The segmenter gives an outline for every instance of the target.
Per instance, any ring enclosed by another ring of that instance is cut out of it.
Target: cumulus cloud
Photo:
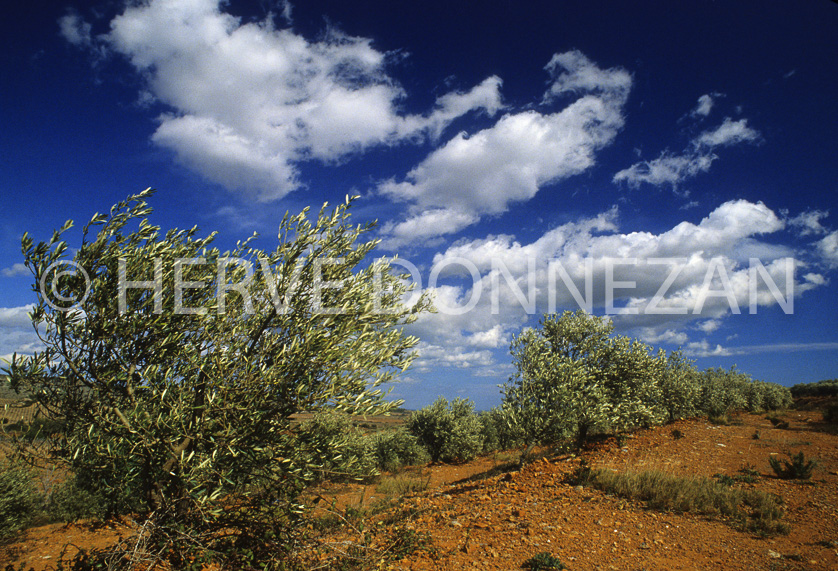
[[[459,269],[459,279],[432,285],[440,312],[421,316],[412,331],[433,346],[457,348],[469,354],[485,340],[487,349],[496,340],[500,348],[534,315],[582,307],[596,313],[609,313],[622,330],[631,329],[648,342],[681,346],[694,355],[723,355],[727,350],[690,337],[690,331],[702,337],[717,331],[725,317],[771,307],[793,310],[794,299],[826,282],[821,274],[803,271],[805,264],[795,259],[793,249],[762,238],[785,229],[785,221],[764,204],[738,200],[722,203],[698,223],[682,222],[661,233],[620,231],[618,211],[613,209],[591,218],[564,224],[525,244],[508,235],[458,242],[434,256],[433,267],[447,266],[452,273]],[[760,252],[752,264],[750,252]],[[838,253],[838,233],[834,250]]]
[[[407,94],[387,72],[388,55],[375,49],[370,39],[350,36],[332,29],[320,41],[310,41],[290,29],[278,29],[271,19],[246,23],[224,11],[220,0],[152,0],[131,5],[110,22],[110,33],[92,39],[90,27],[72,12],[60,20],[62,35],[74,45],[98,47],[126,58],[145,82],[144,102],[158,102],[169,109],[158,117],[159,125],[151,139],[158,145],[173,151],[180,161],[203,176],[230,189],[243,191],[260,200],[273,200],[301,187],[297,166],[304,161],[338,162],[370,147],[439,137],[450,121],[477,108],[493,114],[501,108],[499,77],[490,77],[469,91],[448,93],[440,97],[432,110],[422,115],[403,114],[399,108]]]
[[[643,184],[658,186],[668,185],[676,190],[683,181],[709,171],[714,161],[718,159],[716,149],[744,143],[757,143],[760,139],[760,133],[749,126],[746,118],[735,121],[728,117],[716,128],[707,130],[692,139],[687,148],[681,154],[674,154],[665,150],[655,159],[639,162],[616,173],[613,178],[614,183],[626,182],[630,187],[636,188]],[[698,109],[706,109],[708,114],[712,104],[712,97],[704,106],[700,97]]]
[[[433,152],[409,172],[403,181],[389,180],[379,185],[379,192],[393,200],[410,204],[407,219],[386,227],[387,244],[393,247],[413,242],[418,238],[454,233],[474,223],[483,216],[504,213],[512,203],[530,200],[542,187],[581,173],[594,165],[596,152],[613,141],[624,122],[622,109],[632,83],[631,75],[622,68],[602,69],[579,51],[556,54],[545,67],[552,80],[543,100],[545,106],[565,97],[576,98],[568,106],[552,113],[530,110],[506,114],[492,126],[472,134],[460,133]],[[415,229],[421,226],[422,230],[418,236]]]

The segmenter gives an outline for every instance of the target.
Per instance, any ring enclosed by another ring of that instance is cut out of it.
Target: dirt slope
[[[421,570],[518,569],[530,557],[543,551],[555,555],[571,570],[596,569],[640,570],[711,569],[749,570],[754,569],[838,569],[838,436],[821,432],[818,412],[791,412],[782,416],[791,422],[787,430],[776,429],[761,415],[738,416],[739,425],[716,426],[702,420],[691,420],[640,432],[620,446],[613,440],[583,454],[591,465],[621,470],[657,468],[672,474],[735,475],[742,468],[754,468],[761,474],[755,484],[742,484],[781,495],[785,501],[790,535],[765,538],[734,529],[724,522],[697,515],[664,513],[647,510],[643,505],[566,483],[566,477],[579,466],[579,457],[546,458],[528,465],[522,471],[445,485],[405,499],[400,510],[417,514],[400,528],[433,538],[432,549],[421,549],[385,568]],[[820,459],[811,484],[778,480],[768,465],[769,454],[776,453],[783,457],[789,451]],[[467,466],[430,468],[435,481],[445,472],[468,471]],[[672,430],[679,430],[684,437],[673,438]]]
[[[665,513],[648,510],[641,504],[568,483],[567,478],[579,465],[580,457],[562,456],[548,457],[528,465],[522,470],[486,476],[499,461],[488,456],[462,466],[432,466],[421,469],[421,477],[431,482],[428,491],[406,496],[400,503],[352,528],[328,530],[311,552],[311,565],[321,564],[367,539],[367,553],[398,552],[402,557],[410,544],[420,547],[408,555],[381,565],[377,568],[409,570],[520,569],[523,562],[539,552],[550,552],[572,570],[601,569],[634,570],[717,569],[838,570],[838,435],[826,431],[817,411],[792,411],[780,416],[791,422],[788,429],[777,429],[762,415],[740,415],[735,425],[717,426],[702,420],[682,421],[669,426],[642,431],[620,443],[613,438],[582,454],[592,466],[626,470],[659,469],[672,474],[735,475],[742,468],[756,469],[761,476],[749,486],[783,496],[790,534],[766,538],[736,530],[724,522],[697,515]],[[54,564],[67,542],[82,547],[99,546],[129,529],[54,525],[28,531],[19,541],[0,552],[2,562],[28,563],[38,570]],[[800,451],[820,461],[810,484],[776,479],[768,464],[769,455]],[[383,495],[374,487],[351,486],[335,492],[341,506],[369,507]],[[408,539],[430,538],[424,545]],[[394,539],[404,542],[397,550],[393,545]],[[675,438],[672,431],[679,430],[683,437]]]

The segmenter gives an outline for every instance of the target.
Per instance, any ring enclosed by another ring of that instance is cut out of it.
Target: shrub
[[[27,360],[14,357],[7,371],[12,388],[30,395],[51,419],[64,423],[61,437],[48,439],[53,459],[83,479],[86,488],[105,498],[109,514],[135,510],[125,497],[140,502],[144,528],[174,569],[185,545],[207,554],[232,553],[225,548],[233,541],[265,556],[269,568],[293,546],[300,531],[301,490],[318,475],[318,466],[299,453],[300,436],[292,415],[330,408],[354,414],[381,415],[401,403],[388,402],[378,388],[410,365],[418,339],[406,335],[402,327],[430,306],[425,295],[412,308],[402,304],[410,287],[385,259],[365,263],[377,241],[362,241],[373,225],[350,224],[351,197],[329,212],[325,205],[312,221],[307,211],[282,218],[276,247],[265,252],[246,240],[227,253],[213,246],[214,234],[200,238],[197,229],[163,231],[149,222],[149,189],[92,218],[81,232],[81,243],[74,249],[61,238],[74,224],[70,220],[48,240],[37,244],[27,233],[22,237],[23,262],[32,272],[36,299],[31,314],[45,348]],[[324,441],[321,449],[308,449],[309,456],[340,463],[343,451]],[[79,271],[66,270],[69,262]]]
[[[20,464],[3,461],[0,465],[0,539],[4,539],[26,527],[34,515],[39,503],[39,498],[32,484],[32,471]]]
[[[54,487],[49,495],[45,508],[48,516],[52,521],[59,521],[68,523],[83,519],[105,519],[107,511],[107,500],[97,493],[86,488],[77,476],[73,476]],[[126,498],[125,503],[131,503]]]
[[[299,458],[313,469],[321,480],[362,479],[376,474],[376,464],[372,438],[364,436],[360,430],[354,426],[352,416],[332,409],[326,409],[315,414],[311,419],[301,423],[298,429]]]
[[[838,404],[831,404],[824,409],[823,416],[823,421],[832,424],[838,423]]]
[[[479,414],[479,419],[481,423],[484,438],[483,451],[486,452],[509,450],[521,444],[520,440],[515,433],[503,409],[499,407],[494,407],[488,411]]]
[[[650,508],[666,511],[688,512],[732,518],[732,522],[741,527],[765,534],[788,533],[788,527],[780,521],[783,515],[779,499],[759,490],[745,490],[731,487],[707,478],[695,477],[680,477],[656,471],[618,473],[610,470],[584,468],[576,472],[579,482],[619,496],[645,501]],[[731,477],[730,483],[736,481]]]
[[[790,425],[789,426],[789,422],[783,420],[773,416],[769,416],[765,418],[770,421],[773,426],[778,429],[788,429]]]
[[[433,404],[411,414],[406,423],[407,430],[413,434],[425,448],[433,462],[443,461],[448,462],[472,460],[483,448],[482,424],[475,414],[473,402],[467,399],[456,398],[450,403],[443,397],[439,397]]]
[[[831,379],[812,383],[799,383],[792,386],[790,390],[792,396],[796,397],[815,396],[838,396],[838,379]]]
[[[510,343],[516,372],[503,389],[504,408],[526,445],[557,439],[569,433],[582,445],[593,429],[620,431],[661,422],[665,414],[661,404],[660,384],[666,364],[665,354],[652,355],[650,347],[635,339],[613,335],[613,322],[580,311],[543,316],[537,329],[526,329]]]
[[[404,466],[423,464],[427,462],[430,458],[427,452],[422,446],[418,438],[409,432],[403,426],[396,429],[379,432],[374,436],[373,445],[377,465],[382,470],[393,472]]]
[[[695,407],[700,389],[697,378],[698,374],[692,361],[686,359],[680,351],[675,351],[668,355],[661,379],[661,400],[668,416],[669,422],[684,418],[692,417],[696,412]]]
[[[772,469],[779,478],[784,479],[800,479],[807,480],[811,478],[813,470],[818,465],[815,460],[806,460],[803,452],[799,452],[798,454],[794,455],[789,454],[791,461],[785,460],[781,461],[773,456],[769,456],[769,463]]]
[[[700,388],[698,399],[698,409],[711,418],[723,418],[736,410],[747,408],[747,399],[745,393],[745,387],[750,378],[737,372],[734,368],[729,371],[719,368],[712,368],[704,371],[698,376]]]
[[[429,480],[405,474],[398,474],[391,477],[383,478],[377,486],[378,492],[392,497],[401,497],[408,493],[419,492],[426,490],[429,484]]]
[[[541,552],[525,561],[522,567],[534,571],[565,570],[566,568],[563,563],[559,559],[548,552]]]

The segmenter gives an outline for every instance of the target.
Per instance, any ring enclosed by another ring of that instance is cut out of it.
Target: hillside
[[[543,457],[519,470],[511,463],[512,453],[482,457],[468,464],[425,466],[391,480],[429,483],[427,489],[394,500],[385,483],[344,485],[321,490],[317,531],[305,550],[308,568],[432,570],[437,569],[518,569],[536,553],[550,553],[572,570],[599,569],[726,569],[825,570],[838,568],[838,439],[833,426],[823,425],[819,411],[793,410],[779,416],[790,423],[787,429],[776,428],[763,415],[741,414],[729,425],[715,425],[703,420],[688,420],[639,432],[619,442],[613,438],[593,445],[579,455],[544,452]],[[655,469],[671,475],[736,476],[752,474],[753,483],[737,482],[732,487],[765,491],[782,497],[789,533],[762,537],[759,533],[742,530],[731,518],[648,509],[641,500],[621,498],[577,483],[572,479],[583,458],[592,468],[606,468],[619,473]],[[56,524],[33,529],[7,548],[1,558],[39,570],[55,565],[67,543],[67,556],[79,548],[101,547],[116,536],[130,533],[130,525],[89,526]],[[771,454],[781,458],[800,451],[819,462],[810,481],[777,479],[767,461]]]

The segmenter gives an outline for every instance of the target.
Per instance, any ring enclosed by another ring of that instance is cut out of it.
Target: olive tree
[[[579,445],[584,442],[593,428],[604,430],[622,430],[658,422],[663,414],[660,401],[660,382],[666,359],[660,354],[654,356],[647,345],[624,336],[613,336],[613,322],[580,311],[543,316],[538,329],[527,329],[513,339],[511,349],[516,372],[503,389],[505,410],[511,423],[517,427],[523,439],[530,444],[569,435],[575,436]]]
[[[240,543],[251,538],[285,537],[302,511],[297,495],[318,470],[298,450],[293,414],[329,407],[352,414],[384,414],[399,403],[388,402],[380,387],[410,365],[416,340],[401,329],[430,305],[422,295],[412,307],[402,303],[410,289],[404,277],[393,273],[387,259],[366,262],[377,242],[360,240],[373,226],[349,224],[351,199],[309,220],[308,210],[281,219],[276,248],[266,251],[253,247],[255,235],[226,253],[212,246],[215,233],[199,238],[197,229],[164,231],[148,222],[150,188],[114,206],[108,214],[96,214],[82,230],[81,242],[73,254],[62,236],[74,225],[70,220],[47,241],[36,244],[27,233],[21,238],[25,264],[33,272],[36,302],[30,316],[44,348],[29,359],[14,358],[6,371],[16,389],[27,391],[51,417],[65,423],[63,432],[50,440],[50,457],[65,464],[83,484],[107,496],[109,512],[140,511],[165,535],[168,528],[180,539],[170,545],[184,545],[183,530],[191,530],[193,543],[221,539]]]
[[[669,354],[666,360],[661,382],[661,396],[663,406],[666,410],[669,422],[684,418],[689,418],[695,415],[700,391],[698,380],[698,373],[692,361],[685,358],[682,352],[678,350]]]
[[[482,450],[483,444],[482,424],[474,411],[474,403],[468,399],[455,398],[450,403],[445,397],[439,397],[434,403],[412,413],[405,424],[407,430],[415,436],[428,453],[432,462],[450,462],[471,460]]]

